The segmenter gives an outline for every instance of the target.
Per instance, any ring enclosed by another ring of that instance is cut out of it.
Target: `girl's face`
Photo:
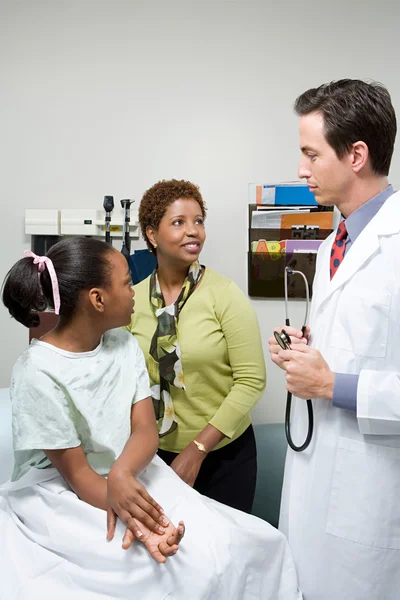
[[[109,254],[108,259],[112,266],[111,277],[111,285],[103,290],[104,304],[104,316],[109,322],[109,329],[124,326],[130,324],[132,315],[134,308],[134,291],[132,285],[131,276],[126,258],[119,252],[115,250]]]
[[[191,198],[180,198],[169,205],[159,225],[158,230],[147,229],[147,234],[152,244],[157,244],[157,260],[164,259],[170,262],[179,263],[189,265],[198,259],[200,253],[203,247],[206,236],[204,224],[204,220],[200,206],[197,201]]]

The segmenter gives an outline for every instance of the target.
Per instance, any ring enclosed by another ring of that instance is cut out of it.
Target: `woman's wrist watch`
[[[195,444],[199,451],[203,452],[204,454],[208,454],[208,452],[203,443],[200,442],[195,439],[192,439],[193,443]]]

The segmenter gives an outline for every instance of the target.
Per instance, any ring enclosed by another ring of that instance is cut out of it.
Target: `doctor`
[[[306,339],[295,328],[286,328],[292,339],[292,350],[280,350],[273,337],[268,341],[273,362],[286,371],[287,389],[296,396],[292,424],[293,440],[303,440],[307,428],[305,399],[313,398],[315,425],[314,440],[304,453],[295,453],[289,449],[286,462],[280,528],[289,538],[305,600],[399,600],[400,588],[400,193],[394,193],[387,180],[396,134],[396,118],[389,94],[382,85],[354,80],[342,80],[308,90],[296,100],[295,109],[299,119],[301,158],[298,177],[305,178],[320,205],[337,207],[342,216],[339,228],[324,241],[318,254],[309,332]]]

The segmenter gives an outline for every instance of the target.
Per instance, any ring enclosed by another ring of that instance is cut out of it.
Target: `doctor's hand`
[[[334,380],[335,376],[319,351],[304,344],[296,344],[292,350],[280,350],[278,354],[282,367],[286,372],[287,390],[296,396],[303,399],[318,398],[326,398],[331,400],[333,396]]]
[[[282,326],[274,329],[274,331],[281,333],[283,328],[289,336],[291,341],[290,344],[292,348],[299,344],[307,345],[309,339],[310,333],[310,329],[307,325],[304,337],[301,329],[297,329],[293,327],[289,326]],[[274,335],[268,339],[269,351],[271,356],[271,360],[278,366],[284,370],[283,361],[278,354],[283,350],[282,349],[277,342]]]

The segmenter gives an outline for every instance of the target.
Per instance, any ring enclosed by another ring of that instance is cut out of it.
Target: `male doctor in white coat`
[[[299,117],[301,159],[298,177],[305,178],[320,205],[337,207],[342,215],[340,226],[323,243],[318,254],[314,283],[309,335],[304,339],[300,330],[285,328],[291,336],[291,350],[281,350],[272,336],[269,341],[272,361],[286,371],[287,389],[296,396],[292,424],[293,440],[300,444],[304,439],[308,423],[305,399],[312,398],[315,420],[313,440],[306,451],[298,454],[288,449],[281,509],[280,529],[287,535],[292,550],[305,600],[398,600],[400,596],[400,192],[394,193],[387,180],[396,134],[396,118],[389,94],[383,86],[355,80],[342,80],[308,90],[296,100],[295,109]]]

